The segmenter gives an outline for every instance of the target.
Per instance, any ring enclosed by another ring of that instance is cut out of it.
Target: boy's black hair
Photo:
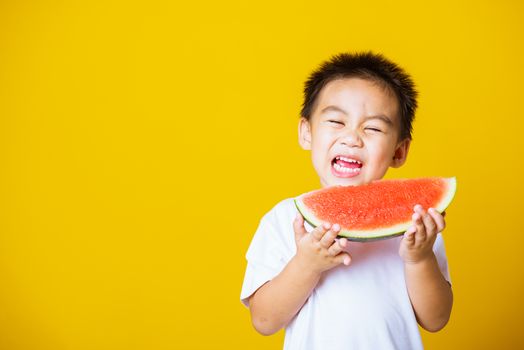
[[[418,93],[411,78],[403,69],[380,54],[373,53],[369,51],[360,53],[342,53],[335,55],[329,60],[322,63],[317,70],[313,71],[305,83],[304,92],[304,100],[301,111],[301,116],[309,120],[315,107],[315,102],[323,87],[331,81],[342,78],[357,77],[373,81],[392,91],[396,96],[399,103],[400,117],[400,140],[407,138],[412,139],[412,124],[417,106],[417,99]]]

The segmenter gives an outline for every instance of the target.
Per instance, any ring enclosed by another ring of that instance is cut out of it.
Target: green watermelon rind
[[[362,242],[367,242],[386,239],[402,235],[412,225],[412,221],[410,220],[403,223],[381,229],[367,230],[342,230],[339,232],[338,239],[343,237],[351,241]],[[455,196],[456,190],[456,178],[454,177],[443,179],[447,182],[447,186],[445,194],[440,202],[434,207],[440,214],[447,208]],[[322,221],[316,218],[314,214],[308,210],[301,200],[302,197],[307,195],[309,193],[306,193],[294,199],[295,206],[304,218],[312,227],[316,227],[322,223]]]

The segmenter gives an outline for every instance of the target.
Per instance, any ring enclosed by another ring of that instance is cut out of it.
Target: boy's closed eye
[[[343,126],[345,125],[343,121],[333,120],[328,120],[328,124],[329,123],[339,126],[337,125]],[[375,127],[365,127],[366,130],[369,130],[375,132],[382,132],[381,130]]]
[[[366,127],[365,129],[370,131],[377,132],[382,132],[382,130],[374,127]]]

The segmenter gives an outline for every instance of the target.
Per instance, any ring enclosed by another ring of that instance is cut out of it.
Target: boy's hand
[[[431,208],[427,211],[424,210],[421,205],[417,205],[413,208],[415,212],[412,217],[413,225],[405,233],[400,245],[399,252],[400,255],[406,264],[415,264],[433,256],[433,246],[438,233],[442,231],[445,227],[444,217],[445,213],[441,214],[433,208]]]
[[[295,234],[295,239],[297,246],[297,252],[296,257],[305,269],[309,269],[316,273],[320,273],[330,269],[340,264],[349,265],[351,260],[350,255],[343,251],[347,246],[348,242],[346,238],[335,240],[340,229],[338,224],[331,225],[327,224],[317,226],[312,232],[308,233],[304,226],[304,219],[299,212],[294,221],[293,226]]]

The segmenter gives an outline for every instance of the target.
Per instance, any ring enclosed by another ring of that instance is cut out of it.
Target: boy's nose
[[[343,135],[342,139],[342,143],[349,147],[362,147],[363,144],[360,135],[356,132],[352,131],[348,131]]]

